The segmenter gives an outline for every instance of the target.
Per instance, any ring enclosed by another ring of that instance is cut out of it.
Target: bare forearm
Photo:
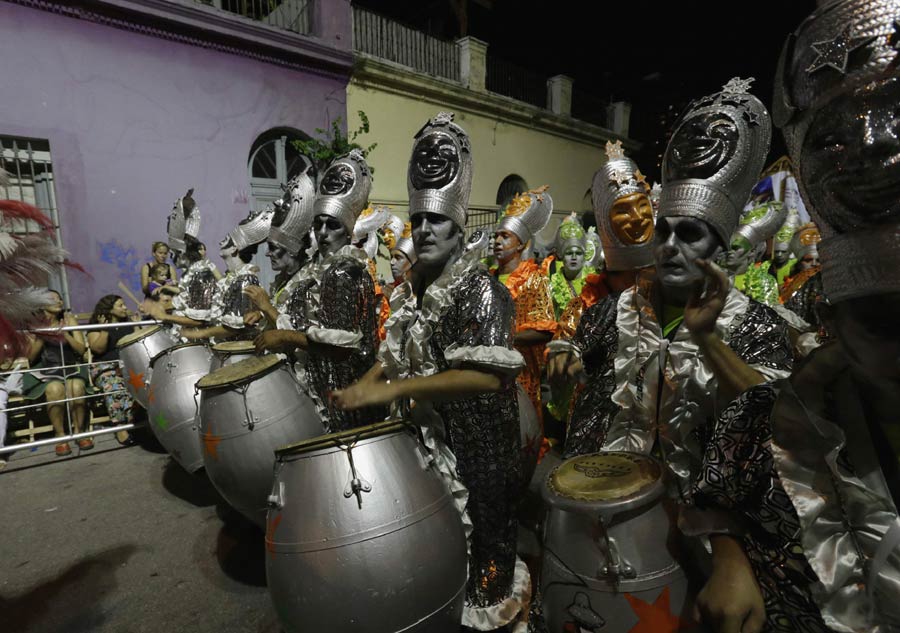
[[[172,314],[165,314],[158,319],[164,323],[172,323],[183,326],[196,328],[203,326],[204,322],[195,320],[185,316]]]
[[[712,368],[718,382],[719,393],[727,400],[732,400],[751,387],[765,382],[765,378],[759,373],[748,365],[714,333],[708,333],[694,336],[704,357]]]
[[[230,338],[238,334],[240,330],[219,325],[205,328],[199,328],[191,330],[183,330],[182,335],[189,340],[200,339],[221,338]]]
[[[458,399],[497,391],[503,386],[500,378],[493,374],[477,370],[465,369],[452,369],[430,376],[415,377],[396,381],[396,393],[398,398],[404,397],[416,400],[441,401]]]
[[[96,332],[92,332],[88,334],[88,344],[93,354],[102,354],[106,352],[108,348],[109,330],[103,330]]]

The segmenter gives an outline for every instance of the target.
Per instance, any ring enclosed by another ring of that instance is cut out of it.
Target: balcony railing
[[[279,28],[301,34],[310,34],[310,8],[311,0],[195,0],[200,3],[212,6],[222,11],[238,15]]]
[[[353,6],[353,50],[364,53],[400,64],[421,72],[459,82],[460,75],[459,52],[455,42],[441,40],[366,10]]]
[[[542,108],[547,108],[547,82],[546,77],[534,72],[488,54],[487,58],[485,87],[489,91],[515,99]]]

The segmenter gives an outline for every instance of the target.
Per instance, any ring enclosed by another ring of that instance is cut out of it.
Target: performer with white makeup
[[[777,73],[773,117],[783,132],[807,209],[821,230],[821,282],[827,302],[820,306],[838,340],[815,350],[792,378],[749,389],[720,416],[696,483],[694,501],[702,507],[730,511],[745,527],[737,537],[720,536],[714,550],[714,574],[701,594],[701,614],[715,630],[816,632],[838,631],[885,632],[900,630],[900,535],[897,412],[900,408],[900,338],[896,324],[900,315],[900,203],[898,197],[900,146],[896,110],[900,99],[900,0],[849,0],[821,4],[786,41]]]
[[[416,134],[408,174],[412,234],[418,258],[410,280],[396,288],[391,300],[392,314],[387,324],[387,336],[379,352],[380,361],[356,384],[335,394],[336,403],[344,410],[399,401],[422,430],[425,441],[455,496],[458,508],[469,530],[469,575],[463,623],[465,630],[505,630],[526,613],[531,587],[527,568],[516,556],[518,498],[520,493],[520,439],[515,377],[525,363],[513,346],[514,305],[506,289],[472,255],[464,255],[463,241],[472,173],[471,145],[465,131],[453,122],[453,114],[440,113]]]
[[[333,161],[323,176],[313,208],[313,228],[318,247],[317,259],[301,269],[286,299],[285,310],[277,318],[278,329],[265,330],[256,340],[257,351],[283,351],[297,355],[299,360],[295,366],[301,383],[307,385],[308,393],[317,406],[327,432],[337,432],[383,420],[387,412],[385,407],[369,407],[356,411],[338,410],[331,405],[329,393],[348,386],[358,380],[374,362],[378,344],[374,284],[368,271],[366,252],[350,244],[354,226],[358,217],[366,206],[371,186],[371,174],[362,152],[355,150]]]

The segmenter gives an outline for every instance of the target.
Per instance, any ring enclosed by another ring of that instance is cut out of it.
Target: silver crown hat
[[[774,237],[786,220],[788,211],[781,202],[771,201],[747,211],[739,220],[739,225],[732,238],[732,243],[735,237],[742,237],[749,243],[751,247],[755,247]]]
[[[562,258],[567,249],[573,246],[577,246],[583,250],[586,250],[587,238],[586,232],[581,224],[576,213],[573,212],[561,221],[557,229],[554,242],[554,250],[558,258]]]
[[[822,236],[817,226],[813,223],[807,223],[797,228],[792,237],[791,242],[791,250],[795,258],[799,260],[808,255],[812,255],[819,259],[819,246],[822,241]]]
[[[271,203],[266,205],[263,209],[255,210],[251,210],[247,217],[243,220],[230,232],[228,237],[230,237],[236,249],[240,251],[244,249],[264,242],[268,237],[271,224],[275,211],[274,207]]]
[[[337,219],[347,231],[348,235],[352,235],[353,229],[360,214],[367,206],[372,180],[371,172],[362,151],[355,149],[349,153],[334,160],[325,171],[320,182],[315,203],[315,216],[326,215]]]
[[[168,245],[173,251],[184,252],[186,248],[185,236],[189,236],[198,239],[201,221],[200,211],[192,197],[193,189],[190,189],[183,198],[179,198],[175,203],[167,221]]]
[[[284,188],[285,192],[282,213],[276,213],[269,230],[268,240],[295,255],[299,254],[303,247],[304,238],[312,228],[316,195],[316,186],[313,168],[309,167],[289,181]],[[277,216],[282,216],[280,223]]]
[[[381,228],[382,234],[386,245],[389,251],[392,251],[396,245],[397,240],[399,240],[404,232],[405,224],[403,220],[394,214],[390,214]]]
[[[453,122],[454,113],[441,112],[423,126],[415,136],[408,168],[407,184],[409,199],[409,216],[421,213],[434,213],[450,218],[459,228],[465,228],[473,171],[471,145],[467,134],[461,127]]]
[[[523,244],[531,242],[534,238],[547,224],[552,214],[553,206],[553,200],[548,192],[549,186],[544,186],[516,195],[506,208],[496,228],[497,231],[505,230],[514,233]]]
[[[765,106],[748,92],[753,79],[731,78],[719,92],[694,101],[677,123],[663,158],[659,217],[693,217],[707,222],[726,248],[737,225],[744,205],[764,166],[771,140],[771,120]]]
[[[381,205],[370,205],[361,212],[354,226],[353,233],[353,241],[356,242],[365,239],[382,228],[389,218],[390,214],[388,207]]]
[[[607,161],[594,175],[591,189],[594,214],[606,268],[612,271],[630,270],[654,265],[653,248],[653,238],[637,243],[626,243],[619,238],[613,228],[609,213],[616,201],[627,196],[639,193],[649,197],[651,190],[636,163],[625,155],[620,140],[613,143],[607,141],[605,150]]]
[[[596,232],[596,227],[588,227],[586,238],[585,259],[585,265],[590,266],[596,269],[600,269],[605,264],[605,255],[601,241]]]
[[[407,223],[398,237],[394,246],[391,250],[391,252],[398,251],[404,254],[411,263],[415,264],[417,260],[417,255],[411,235],[411,225]]]
[[[782,225],[776,232],[773,239],[775,244],[779,244],[789,246],[796,230],[800,224],[800,219],[799,214],[796,208],[788,208],[785,220]]]
[[[882,97],[892,109],[900,98],[900,0],[846,0],[821,4],[787,39],[776,71],[773,119],[784,135],[803,200],[810,215],[822,231],[820,247],[823,291],[830,301],[840,301],[866,295],[900,291],[900,206],[897,195],[896,156],[887,159],[880,143],[869,143],[870,134],[859,134],[833,115],[818,116],[827,105],[842,112],[843,120],[875,121],[877,113],[868,112],[860,101]],[[815,164],[807,150],[821,145],[807,143],[807,137],[842,134],[843,151],[866,153],[877,151],[882,155],[870,161],[853,158],[841,176],[817,183],[807,173]]]

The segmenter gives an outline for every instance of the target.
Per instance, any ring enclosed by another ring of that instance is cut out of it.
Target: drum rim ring
[[[145,330],[141,330],[126,336],[133,336],[137,334],[140,335],[124,342],[120,338],[115,347],[120,350],[128,346],[141,341],[152,335],[164,330],[162,325],[147,326],[149,327]]]
[[[282,367],[288,367],[287,360],[279,358],[276,355],[263,355],[269,358],[278,358],[277,362],[272,363],[267,367],[261,369],[256,373],[236,379],[229,382],[213,385],[200,386],[199,383],[209,376],[228,367],[232,372],[234,367],[249,359],[242,359],[241,361],[220,367],[197,380],[194,386],[201,394],[205,391],[222,390],[230,389],[247,385],[248,381],[255,380],[266,376]],[[254,354],[253,358],[263,358],[263,356],[255,356]]]
[[[182,343],[168,348],[159,352],[150,359],[150,368],[162,357],[166,354],[190,347],[203,347],[208,349],[204,343],[193,341]]]

